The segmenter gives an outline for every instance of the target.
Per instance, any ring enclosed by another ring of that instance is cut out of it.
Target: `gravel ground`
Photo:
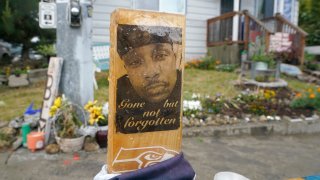
[[[195,137],[183,139],[183,151],[187,160],[191,163],[197,174],[197,179],[202,180],[208,180],[213,179],[214,174],[221,171],[231,171],[239,173],[253,180],[274,180],[305,176],[320,173],[320,146],[319,133],[312,135],[288,136],[273,136],[251,137],[253,136],[215,138],[211,137]],[[8,153],[0,153],[0,179],[5,180],[41,180],[45,179],[52,180],[59,180],[66,179],[71,180],[88,179],[92,179],[104,163],[106,159],[106,148],[94,153],[79,152],[79,160],[74,159],[74,154],[46,155],[43,151],[32,153],[23,148],[21,148],[13,154],[6,165],[4,163]]]

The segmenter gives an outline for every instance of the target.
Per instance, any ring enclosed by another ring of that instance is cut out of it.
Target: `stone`
[[[275,120],[274,117],[270,116],[267,116],[267,120],[271,121]]]
[[[12,144],[11,149],[14,150],[18,149],[22,144],[22,137],[20,137],[16,139]]]
[[[215,121],[209,121],[208,123],[207,121],[207,126],[218,126],[219,124]]]
[[[314,115],[310,117],[306,117],[305,120],[308,121],[315,121],[319,120],[319,116],[315,114]]]
[[[258,120],[258,118],[254,117],[252,117],[251,120],[251,122],[257,122]]]
[[[201,125],[200,122],[200,120],[199,119],[195,119],[194,125],[198,127]]]
[[[237,124],[238,122],[238,118],[237,117],[233,117],[232,120],[232,124]]]
[[[96,151],[100,148],[98,144],[95,140],[94,138],[87,136],[89,137],[86,137],[84,144],[84,150],[87,152],[92,152]]]
[[[287,75],[296,77],[297,76],[302,74],[302,71],[296,66],[288,64],[281,63],[280,68],[281,73],[287,74]]]
[[[212,116],[209,116],[204,120],[208,122],[213,120]]]
[[[28,86],[29,84],[29,82],[27,78],[27,74],[21,74],[20,76],[10,75],[8,79],[8,86],[11,87],[15,87]]]
[[[182,120],[183,125],[187,126],[186,127],[190,126],[190,123],[188,119],[189,118],[183,117]]]
[[[206,126],[206,124],[201,118],[200,123],[201,126]]]
[[[10,141],[5,140],[1,140],[0,138],[0,151],[1,153],[4,149],[5,150],[10,147]]]
[[[2,134],[9,136],[14,136],[16,134],[16,130],[13,128],[9,127],[5,127],[0,130]]]
[[[292,119],[288,116],[283,116],[283,118],[282,116],[283,120],[290,121]]]
[[[304,120],[300,118],[294,118],[296,119],[291,119],[288,121],[293,122],[302,122]]]
[[[320,118],[317,114],[313,114],[315,115],[311,116],[317,120],[319,120]]]
[[[280,116],[276,116],[274,117],[276,121],[280,121],[281,120]]]
[[[9,126],[9,127],[14,128],[21,128],[22,126],[23,120],[23,116],[19,117],[17,117],[14,119],[10,121]]]
[[[291,103],[292,102],[288,99],[284,99],[283,101],[285,105],[290,105]]]
[[[267,117],[265,115],[261,115],[259,118],[259,121],[263,122],[267,121]]]
[[[59,153],[60,149],[59,145],[57,144],[50,144],[45,147],[45,152],[48,154],[55,154]]]
[[[249,117],[245,117],[244,119],[246,122],[250,122],[250,118]]]
[[[0,128],[2,128],[8,126],[9,122],[0,120]]]

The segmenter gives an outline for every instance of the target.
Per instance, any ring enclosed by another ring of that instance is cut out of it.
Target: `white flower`
[[[198,100],[193,100],[187,101],[189,100],[184,100],[183,103],[183,109],[184,111],[189,110],[202,110],[201,102]]]

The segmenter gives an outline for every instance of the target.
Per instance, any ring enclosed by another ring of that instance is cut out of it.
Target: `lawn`
[[[240,91],[233,86],[233,82],[237,80],[238,75],[234,73],[212,71],[193,69],[186,69],[184,75],[184,80],[183,95],[185,99],[190,99],[193,93],[204,95],[214,96],[218,93],[223,95],[227,97],[232,97],[238,94]],[[41,83],[34,84],[28,87],[15,88],[11,88],[4,86],[0,86],[0,121],[3,120],[8,121],[17,116],[21,116],[30,103],[34,102],[36,108],[40,108],[41,106],[43,94],[44,92],[45,82],[39,82]],[[99,89],[95,91],[95,98],[101,102],[104,102],[108,100],[108,83],[107,79],[108,73],[97,73],[96,76]],[[312,84],[303,83],[294,79],[285,77],[283,78],[288,81],[289,87],[297,91],[301,91],[309,88],[316,87]]]

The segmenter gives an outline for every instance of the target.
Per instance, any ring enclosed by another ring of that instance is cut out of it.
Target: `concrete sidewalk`
[[[197,173],[197,179],[202,180],[212,180],[215,173],[222,171],[231,171],[239,173],[253,180],[274,180],[283,179],[291,177],[298,177],[315,174],[320,172],[320,147],[319,134],[311,135],[287,136],[259,136],[217,137],[192,137],[183,139],[183,152]],[[8,165],[3,165],[8,153],[0,153],[0,167],[1,179],[6,180],[18,180],[22,179],[39,180],[47,179],[52,180],[61,180],[65,179],[72,180],[92,179],[104,163],[106,159],[106,148],[94,153],[79,152],[79,160],[74,160],[73,154],[67,154],[61,153],[57,155],[47,155],[43,151],[32,153],[22,147],[9,158]]]

